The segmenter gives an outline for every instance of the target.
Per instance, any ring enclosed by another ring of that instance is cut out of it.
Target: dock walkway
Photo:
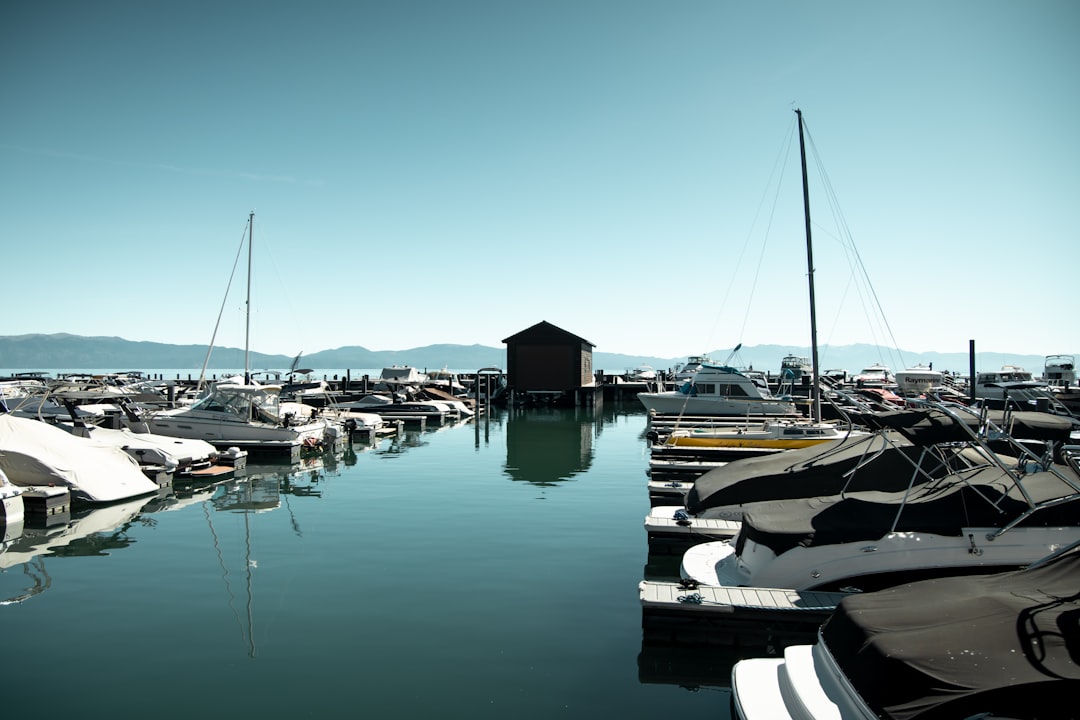
[[[768,588],[700,586],[690,583],[645,581],[639,583],[639,596],[642,608],[642,628],[646,640],[681,644],[716,645],[730,645],[734,634],[746,640],[777,636],[814,638],[818,625],[831,615],[845,594],[837,593]]]

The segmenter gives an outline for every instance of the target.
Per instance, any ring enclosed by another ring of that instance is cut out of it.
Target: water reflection
[[[139,498],[107,506],[45,516],[28,515],[23,522],[4,526],[3,542],[0,546],[0,605],[20,603],[43,592],[52,585],[47,572],[45,559],[51,556],[103,556],[130,545],[134,542],[127,534],[128,529],[145,506],[156,498],[152,496]]]
[[[218,512],[261,513],[282,507],[282,498],[293,496],[322,497],[321,484],[330,476],[338,474],[340,462],[347,462],[347,452],[340,456],[331,453],[306,457],[296,464],[249,465],[233,478],[203,482],[185,481],[163,488],[159,493],[109,505],[77,508],[72,512],[39,515],[30,513],[18,522],[6,523],[0,517],[0,605],[20,603],[47,590],[52,582],[47,570],[48,557],[106,556],[135,542],[126,532],[135,522],[152,526],[154,513],[177,511],[193,505],[202,505]],[[294,531],[300,535],[300,529],[288,507]]]
[[[588,470],[594,457],[593,440],[595,432],[595,417],[591,409],[530,408],[526,411],[521,409],[510,410],[506,429],[507,459],[504,472],[514,480],[542,486],[553,486]]]

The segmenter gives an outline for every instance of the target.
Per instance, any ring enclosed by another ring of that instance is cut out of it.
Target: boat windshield
[[[194,403],[191,409],[228,413],[245,419],[254,415],[251,409],[253,405],[260,412],[275,418],[279,417],[279,395],[275,392],[269,392],[264,389],[258,389],[246,388],[242,391],[235,386],[224,385],[215,387],[204,397]]]

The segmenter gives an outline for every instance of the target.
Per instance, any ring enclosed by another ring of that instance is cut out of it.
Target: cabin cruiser
[[[1005,364],[1000,370],[977,373],[974,389],[974,395],[976,399],[992,401],[992,404],[1001,404],[1007,401],[1016,404],[1048,404],[1053,398],[1049,385],[1045,382],[1034,378],[1031,372],[1021,367]]]
[[[243,446],[259,446],[268,447],[290,445],[320,446],[333,442],[336,430],[329,420],[281,411],[280,385],[266,385],[248,384],[231,380],[214,384],[205,395],[189,406],[157,411],[148,415],[147,419],[151,432],[172,437],[203,439],[217,447]]]
[[[1077,385],[1077,376],[1075,360],[1072,355],[1057,354],[1045,356],[1043,380],[1052,387],[1068,387]]]
[[[1068,410],[1074,414],[1080,415],[1080,383],[1078,383],[1075,360],[1072,355],[1059,354],[1046,356],[1044,367],[1043,381],[1047,383],[1052,393]]]
[[[813,379],[813,367],[809,358],[793,355],[787,355],[781,360],[780,373],[781,383],[807,384]]]
[[[1051,452],[1039,458],[1019,442],[1010,444],[1011,455],[991,450],[984,437],[1002,438],[1000,429],[985,424],[983,417],[937,403],[918,432],[919,423],[906,414],[883,420],[918,446],[964,442],[967,448],[983,454],[983,463],[922,480],[898,491],[852,490],[835,495],[795,497],[746,504],[736,540],[693,545],[683,556],[682,576],[700,584],[832,591],[886,587],[920,577],[1014,569],[1033,562],[1053,550],[1080,539],[1080,447],[1068,446],[1062,453],[1064,463],[1054,463]],[[978,432],[973,432],[972,421],[979,422]]]
[[[925,580],[882,591],[845,597],[820,627],[815,643],[786,646],[781,657],[761,657],[738,660],[731,671],[732,702],[737,720],[859,720],[941,718],[1073,718],[1076,688],[1080,682],[1080,668],[1075,661],[1075,637],[1068,631],[1080,610],[1075,578],[1080,574],[1080,552],[1073,548],[1055,553],[1024,570]]]
[[[799,416],[796,405],[790,398],[774,396],[767,389],[763,389],[741,372],[730,366],[703,364],[692,379],[685,382],[675,390],[667,391],[638,393],[637,397],[647,410],[655,413],[738,417],[757,416]]]

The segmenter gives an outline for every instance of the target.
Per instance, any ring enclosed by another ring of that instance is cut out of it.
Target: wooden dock
[[[648,485],[648,493],[651,506],[666,505],[683,505],[687,494],[692,486],[692,482],[669,480],[649,480]]]
[[[811,643],[815,637],[818,626],[831,615],[845,594],[768,588],[702,586],[691,583],[645,581],[639,583],[639,596],[642,608],[642,628],[645,641],[692,645],[730,645],[736,635],[745,642],[765,643],[772,637],[796,638],[804,637]]]
[[[737,535],[742,523],[736,520],[690,518],[683,521],[672,517],[661,517],[650,514],[645,519],[644,525],[647,533],[649,552],[655,554],[680,555],[688,548],[699,543],[730,539]]]

